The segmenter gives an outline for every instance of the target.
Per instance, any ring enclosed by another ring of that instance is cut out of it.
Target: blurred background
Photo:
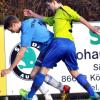
[[[52,14],[52,13],[50,10],[48,13],[48,11],[45,4],[44,5],[44,0],[0,0],[0,24],[3,24],[3,19],[4,21],[5,16],[10,15],[14,15],[18,16],[21,20],[23,17],[22,12],[24,8],[27,8],[32,10],[40,14],[45,15],[47,16]],[[88,21],[100,21],[100,0],[62,0],[62,3],[65,5],[67,5],[71,7],[78,12],[81,16],[85,17]]]
[[[9,15],[14,15],[18,17],[22,20],[23,18],[23,9],[27,8],[32,10],[39,14],[47,16],[49,16],[53,14],[50,10],[48,10],[44,2],[44,0],[0,0],[0,46],[0,70],[9,67],[11,56],[12,52],[16,46],[20,41],[20,34],[18,35],[17,33],[15,36],[10,32],[7,30],[4,34],[3,24],[5,17]],[[95,91],[100,93],[100,45],[100,36],[95,35],[91,35],[91,31],[87,29],[84,25],[75,23],[73,25],[73,35],[75,39],[75,43],[77,47],[77,50],[78,54],[82,54],[79,56],[84,57],[78,61],[80,67],[80,71],[88,76],[89,81],[92,85]],[[78,13],[89,21],[93,21],[94,22],[89,22],[94,26],[100,26],[100,0],[61,0],[62,2],[62,4],[70,6],[72,8],[78,12]],[[19,89],[22,88],[29,89],[32,83],[24,80],[21,80],[16,74],[12,72],[10,75],[5,78],[0,78],[0,100],[23,100],[19,94]],[[60,63],[58,69],[54,69],[49,73],[54,76],[55,76],[55,78],[64,84],[66,84],[66,83],[72,87],[71,91],[72,91],[68,98],[71,98],[67,100],[84,100],[82,99],[87,100],[88,97],[89,99],[89,96],[82,87],[78,85],[76,81],[73,80],[65,66],[61,64],[63,63]],[[48,86],[48,88],[50,88],[54,100],[61,100],[61,95],[60,95],[58,90],[52,87]],[[44,99],[43,95],[39,95],[37,96],[41,99],[38,100],[44,100]],[[90,55],[89,57],[92,59],[88,59],[88,52]],[[83,68],[88,68],[85,70],[83,70]],[[62,77],[66,78],[65,79],[64,81]],[[62,70],[61,72],[61,67],[63,67]],[[76,33],[80,33],[81,34],[76,34]],[[66,71],[67,71],[67,75],[66,76]],[[16,84],[17,82],[17,86],[16,88]],[[85,39],[86,41],[83,40]],[[59,78],[58,76],[59,73]],[[9,33],[9,37],[8,35]],[[13,79],[13,83],[12,81]]]

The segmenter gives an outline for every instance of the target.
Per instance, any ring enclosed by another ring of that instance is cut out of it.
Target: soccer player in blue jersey
[[[1,74],[3,76],[4,76],[10,73],[16,66],[22,58],[24,54],[28,47],[31,47],[32,42],[36,42],[36,43],[40,44],[40,53],[38,59],[35,64],[36,66],[33,70],[31,74],[31,77],[34,79],[35,74],[40,70],[42,65],[41,65],[44,58],[46,51],[47,53],[48,48],[51,43],[53,39],[53,33],[51,33],[51,32],[47,30],[46,26],[42,20],[35,18],[30,18],[25,20],[21,22],[17,17],[13,16],[8,16],[6,19],[4,24],[4,28],[10,30],[11,32],[15,32],[19,33],[21,30],[21,47],[13,63],[9,68],[2,71]],[[65,92],[69,92],[70,88],[69,86],[65,85],[65,86],[63,85],[59,82],[58,82],[49,75],[46,75],[45,82],[46,82],[51,85],[51,84],[56,88],[57,88],[61,91]],[[43,88],[41,86],[40,89],[41,91],[41,87],[42,89],[42,93],[46,94],[47,91]],[[25,95],[26,100],[32,100],[32,97],[30,98],[27,96],[28,94]],[[52,100],[52,97],[51,99],[47,96],[44,97],[47,99]],[[42,79],[38,80],[39,81]],[[30,94],[32,94],[31,92]],[[32,91],[32,88],[31,89]]]
[[[72,24],[71,24],[73,20],[75,21],[79,21],[89,28],[89,29],[95,33],[100,34],[100,32],[98,31],[93,27],[81,16],[75,11],[69,7],[67,6],[63,6],[60,1],[61,0],[46,0],[46,4],[55,12],[55,15],[52,17],[47,17],[41,16],[33,12],[32,14],[30,11],[31,15],[31,16],[36,17],[41,19],[46,23],[52,26],[53,26],[54,35],[54,39],[51,44],[50,43],[49,49],[46,54],[42,63],[42,67],[43,66],[40,72],[41,73],[38,73],[34,80],[32,87],[33,94],[31,94],[31,91],[29,95],[31,97],[33,95],[34,95],[37,90],[41,85],[45,78],[45,75],[48,73],[49,69],[53,68],[53,65],[60,61],[61,60],[65,63],[68,69],[71,74],[77,81],[89,94],[91,99],[96,99],[96,100],[100,98],[100,96],[96,93],[94,91],[92,87],[87,80],[85,76],[85,75],[80,74],[78,70],[79,68],[77,62],[76,50],[72,34]]]

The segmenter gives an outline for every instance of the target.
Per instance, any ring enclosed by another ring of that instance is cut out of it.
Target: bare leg
[[[30,75],[33,80],[35,76],[39,71],[40,71],[41,67],[37,66],[33,69],[32,68],[31,74],[32,75]]]

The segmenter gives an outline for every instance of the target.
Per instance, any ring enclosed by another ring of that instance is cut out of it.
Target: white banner
[[[90,83],[93,87],[95,91],[100,92],[100,54],[100,36],[97,35],[92,33],[87,27],[82,24],[78,23],[74,23],[73,26],[73,35],[75,39],[75,43],[77,51],[78,61],[79,68],[79,72],[87,76],[87,78]],[[19,89],[22,88],[29,90],[31,86],[32,82],[33,81],[27,81],[30,79],[29,74],[31,71],[33,65],[34,67],[34,64],[39,53],[38,47],[40,47],[35,43],[33,43],[34,48],[28,48],[27,53],[26,51],[25,55],[22,60],[18,65],[14,71],[15,72],[13,72],[7,76],[7,94],[10,95],[18,95],[19,93]],[[70,85],[72,94],[73,93],[82,92],[86,92],[77,82],[76,80],[72,78],[65,65],[61,60],[53,70],[50,70],[49,74],[51,75],[57,80],[63,83],[64,84]],[[5,46],[6,54],[6,62],[7,68],[9,67],[11,62],[13,62],[13,60],[18,52],[20,48],[20,43],[19,45],[20,39],[20,34],[15,34],[17,35],[10,33],[7,29],[5,32],[5,42],[6,48]],[[50,89],[50,93],[59,93],[59,90],[56,89],[48,85],[46,87]],[[100,26],[100,22],[92,22],[90,23],[94,26]],[[51,29],[53,28],[49,27],[50,30],[53,30]],[[39,90],[38,93],[40,93]]]

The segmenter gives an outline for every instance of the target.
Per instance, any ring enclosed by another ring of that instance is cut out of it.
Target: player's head
[[[55,1],[59,3],[61,3],[61,0],[46,0],[44,1],[50,3]]]
[[[46,4],[53,10],[55,10],[59,8],[62,4],[61,5],[61,0],[45,0]]]
[[[17,17],[10,15],[12,16],[8,16],[5,20],[4,25],[4,29],[7,29],[11,31],[12,32],[17,32],[18,33],[19,32],[21,27],[21,23],[19,19]]]

